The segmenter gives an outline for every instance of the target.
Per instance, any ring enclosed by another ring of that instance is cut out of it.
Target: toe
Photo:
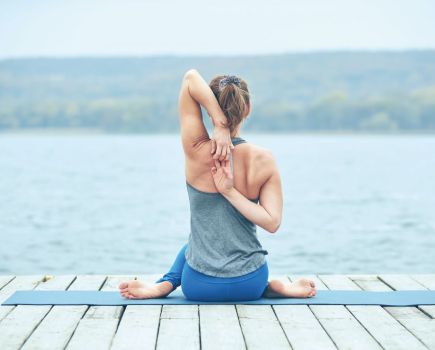
[[[124,289],[128,287],[128,282],[124,282],[120,283],[118,287],[120,288],[118,289]]]

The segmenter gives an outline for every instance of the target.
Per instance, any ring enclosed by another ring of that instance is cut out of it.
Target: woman
[[[168,273],[154,283],[146,284],[136,280],[120,283],[119,288],[122,296],[131,299],[156,298],[167,296],[180,285],[187,299],[199,301],[235,301],[259,299],[263,296],[312,297],[317,293],[313,281],[306,279],[300,279],[292,283],[275,280],[268,281],[267,251],[263,249],[257,237],[256,224],[272,234],[280,227],[282,211],[282,192],[279,172],[272,155],[269,151],[248,143],[240,137],[240,128],[244,119],[248,117],[251,108],[248,88],[245,81],[235,76],[217,76],[208,85],[196,70],[192,69],[184,74],[179,97],[179,111],[182,143],[185,155],[186,184],[190,202],[191,220],[191,230],[188,243],[182,247]],[[205,108],[212,120],[214,127],[213,136],[211,140],[203,123],[200,105]]]

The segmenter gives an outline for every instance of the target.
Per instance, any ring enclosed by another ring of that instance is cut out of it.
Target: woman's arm
[[[187,154],[191,153],[200,142],[209,139],[207,131],[203,123],[200,105],[204,107],[211,118],[214,126],[213,140],[211,153],[215,153],[213,158],[223,160],[227,158],[232,147],[230,133],[227,127],[227,120],[217,100],[209,86],[195,69],[190,69],[185,73],[180,91],[179,102],[179,109],[183,146]]]
[[[230,161],[219,162],[215,161],[216,166],[211,169],[216,187],[221,194],[247,219],[271,233],[275,233],[279,228],[281,223],[283,202],[282,195],[281,181],[278,170],[272,158],[269,165],[271,172],[269,177],[260,189],[260,203],[256,204],[247,198],[236,189],[233,185],[233,179],[231,174]]]

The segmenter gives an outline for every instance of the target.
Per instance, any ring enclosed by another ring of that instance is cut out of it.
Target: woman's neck
[[[231,138],[232,137],[240,137],[240,132],[239,134],[240,129],[238,128],[234,130],[232,131],[234,132],[230,133]]]

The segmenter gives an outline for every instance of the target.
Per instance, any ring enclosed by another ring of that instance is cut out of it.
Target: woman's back
[[[261,188],[270,176],[272,172],[276,170],[274,167],[272,154],[267,150],[247,142],[243,139],[239,137],[232,137],[233,144],[238,145],[232,150],[231,159],[231,166],[233,174],[234,187],[246,197],[250,199],[257,199],[260,195]],[[204,192],[218,192],[217,190],[210,170],[215,164],[213,156],[210,152],[211,146],[211,140],[205,140],[197,144],[193,144],[190,156],[186,156],[186,168],[185,166],[186,181],[194,187]]]
[[[188,247],[186,251],[186,259],[190,266],[196,270],[210,276],[223,277],[234,277],[250,273],[264,264],[267,251],[262,248],[257,236],[256,225],[246,218],[221,194],[210,188],[214,186],[213,178],[208,176],[205,171],[201,171],[202,167],[210,169],[208,162],[204,161],[207,155],[198,153],[198,158],[187,163],[186,169],[196,180],[196,184],[201,183],[201,190],[190,183],[188,178],[186,184],[189,197],[191,217],[191,228]],[[247,146],[245,140],[239,137],[235,137],[231,139],[235,147],[233,154],[234,177],[239,182],[239,190],[243,189],[247,193],[258,193],[258,189],[253,186],[256,182],[257,177],[252,174],[252,161],[249,157],[251,152],[250,147],[238,152],[242,145]],[[259,194],[249,197],[252,202],[257,203]],[[214,161],[209,153],[209,162]],[[189,164],[194,169],[188,169]],[[207,187],[207,182],[212,186]]]

